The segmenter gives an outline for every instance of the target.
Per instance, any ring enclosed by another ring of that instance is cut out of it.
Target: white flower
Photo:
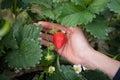
[[[82,70],[81,65],[73,65],[73,67],[75,71],[75,73],[79,74]]]
[[[52,74],[55,70],[55,67],[54,66],[50,66],[48,70],[48,72]]]
[[[45,56],[45,60],[49,61],[52,60],[53,56],[52,58],[52,55],[48,54]]]

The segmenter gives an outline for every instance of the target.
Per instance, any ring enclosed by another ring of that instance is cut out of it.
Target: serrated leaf
[[[59,67],[55,66],[55,72],[52,74],[47,74],[46,79],[47,80],[67,80],[63,78],[65,77],[64,76],[58,68]]]
[[[46,7],[47,8],[51,8],[51,5],[52,1],[50,0],[21,0],[25,3],[34,3],[39,4]]]
[[[20,28],[20,32],[19,33],[18,32],[19,36],[17,36],[21,38],[21,41],[19,43],[19,48],[15,50],[10,51],[6,57],[6,61],[7,61],[9,66],[13,68],[24,68],[35,67],[35,66],[40,60],[42,56],[41,51],[41,42],[40,38],[41,24],[40,26],[36,26],[31,24],[29,25],[25,25],[24,27]]]
[[[70,26],[74,26],[82,24],[86,24],[92,21],[92,20],[95,16],[95,15],[88,11],[83,8],[82,6],[73,4],[74,3],[66,3],[62,5],[61,10],[61,15],[58,17],[57,21],[64,25]]]
[[[76,13],[66,16],[63,18],[61,23],[64,25],[70,26],[74,26],[83,24],[87,24],[92,21],[95,16],[96,15],[94,15],[88,11],[84,11]]]
[[[70,0],[73,2],[77,5],[80,5],[85,8],[86,7],[90,4],[92,4],[90,3],[94,0]]]
[[[85,27],[88,32],[90,32],[90,34],[97,38],[102,39],[108,39],[108,32],[107,31],[108,27],[104,19],[102,18],[98,18],[96,19],[91,23],[87,24]]]
[[[50,18],[54,20],[55,19],[55,15],[54,15],[53,11],[49,10],[44,10],[43,13],[45,16]]]
[[[67,16],[78,12],[84,9],[80,6],[76,6],[75,4],[71,3],[66,3],[62,5],[61,4],[60,12],[61,10],[61,15],[59,16],[57,20],[58,22],[62,22],[62,19]]]
[[[91,4],[89,5],[88,9],[93,13],[97,13],[97,14],[105,9],[106,6],[107,8],[107,5],[110,0],[93,0]]]
[[[95,0],[80,0],[83,1],[86,6],[88,6]]]
[[[38,39],[40,36],[40,34],[41,26],[37,26],[37,28],[35,25],[29,24],[31,25],[25,25],[21,31],[22,39],[29,38],[29,39],[38,40]],[[36,28],[35,29],[35,27],[36,27]]]
[[[13,68],[24,68],[35,67],[35,66],[39,61],[40,60],[42,55],[41,54],[41,50],[40,50],[38,42],[32,41],[34,40],[25,39],[23,40],[22,41],[20,47],[20,49],[19,50],[15,50],[11,52],[7,55],[6,60],[7,61],[9,66]]]
[[[120,14],[120,0],[111,0],[111,1],[108,5],[108,6],[110,10],[115,12],[116,13]]]
[[[74,70],[73,71],[73,67],[69,66],[66,66],[62,65],[61,68],[63,73],[65,77],[65,80],[87,80],[81,75],[76,74]]]
[[[87,80],[81,75],[76,74],[71,66],[66,66],[62,65],[59,70],[59,67],[57,67],[55,68],[55,72],[54,73],[49,75],[48,77],[47,75],[47,80]]]
[[[24,24],[22,20],[20,18],[18,19],[17,19],[13,25],[13,29],[12,27],[13,31],[12,30],[13,34],[13,35],[16,40],[18,43],[18,45],[21,40],[20,32],[20,28],[21,30],[22,26],[25,26],[22,24]]]
[[[42,9],[41,14],[44,15],[49,18],[53,20],[56,20],[59,15],[61,14],[61,9],[60,11],[61,7],[60,8],[61,4],[59,3],[48,3],[50,7],[48,8],[49,7],[43,8]],[[52,1],[51,0],[51,2],[52,2]],[[43,19],[44,19],[44,18],[43,17]]]
[[[43,14],[47,17],[53,20],[56,20],[61,13],[60,8],[56,8],[53,10],[49,9],[45,10],[42,11],[42,15]]]
[[[71,0],[71,2],[75,3],[77,5],[85,6],[83,1],[81,0]]]

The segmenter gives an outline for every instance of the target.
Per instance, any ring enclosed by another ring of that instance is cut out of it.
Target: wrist
[[[81,58],[81,65],[93,70],[97,69],[96,60],[94,60],[94,56],[96,55],[96,50],[95,50],[91,47],[90,47],[83,52],[85,53],[82,53]]]
[[[82,60],[81,65],[82,65],[88,68],[93,70],[97,69],[105,73],[110,77],[112,77],[110,78],[114,77],[115,73],[116,73],[120,66],[120,62],[110,58],[102,53],[99,52],[93,49],[89,49],[89,50],[85,52],[83,58],[82,56]]]

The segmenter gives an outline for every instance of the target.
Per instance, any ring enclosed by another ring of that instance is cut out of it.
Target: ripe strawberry
[[[66,40],[67,39],[65,34],[61,32],[58,32],[54,34],[53,37],[53,42],[56,48],[59,49],[65,44]]]

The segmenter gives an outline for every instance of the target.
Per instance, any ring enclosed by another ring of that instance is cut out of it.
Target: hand
[[[43,27],[42,31],[45,32],[46,30],[49,34],[50,30],[54,29],[59,30],[64,30],[66,33],[67,37],[67,41],[63,47],[57,50],[56,48],[56,50],[60,55],[66,58],[66,59],[74,64],[81,64],[82,62],[82,58],[85,54],[85,51],[90,49],[91,48],[86,40],[86,38],[85,38],[83,33],[81,29],[77,27],[74,28],[70,27],[70,28],[56,24],[54,24],[46,22],[40,22],[36,23],[37,25],[42,24],[43,26]],[[41,38],[42,36],[42,44],[46,46],[50,45],[50,43],[51,45],[53,41],[52,39],[53,35],[48,34],[44,33],[42,33]]]
[[[109,77],[113,78],[120,66],[120,62],[110,58],[102,53],[99,52],[93,49],[88,43],[81,29],[77,27],[72,28],[71,26],[70,28],[56,24],[54,24],[47,22],[43,22],[39,21],[41,22],[35,23],[37,25],[42,24],[43,26],[42,32],[43,30],[43,32],[41,36],[42,38],[42,44],[46,46],[50,46],[48,45],[52,44],[53,40],[53,38],[52,40],[53,35],[49,34],[46,34],[46,30],[49,33],[53,29],[60,30],[64,30],[66,33],[67,37],[67,41],[62,48],[58,49],[59,50],[55,49],[59,54],[60,55],[66,58],[66,59],[74,64],[80,64],[84,66],[89,68],[90,69],[97,69],[102,71],[108,75]]]

